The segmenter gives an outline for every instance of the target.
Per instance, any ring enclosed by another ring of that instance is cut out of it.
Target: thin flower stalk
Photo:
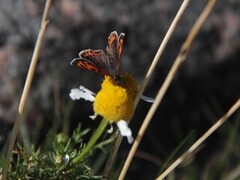
[[[75,164],[77,163],[88,154],[96,143],[103,133],[106,128],[108,124],[108,123],[109,122],[104,119],[102,119],[102,120],[98,127],[90,139],[86,146],[82,152],[82,153],[78,154],[80,155],[78,156],[72,160],[72,163]]]

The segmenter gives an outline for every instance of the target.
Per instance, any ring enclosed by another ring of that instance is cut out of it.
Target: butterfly
[[[106,53],[102,50],[94,50],[90,49],[84,50],[79,53],[79,58],[76,58],[72,60],[70,64],[79,68],[81,68],[99,73],[103,75],[110,76],[118,83],[119,83],[121,79],[120,64],[121,54],[122,56],[123,40],[125,35],[124,33],[120,33],[119,37],[117,33],[118,32],[114,31],[112,32],[111,32],[108,38],[108,45],[106,48]]]

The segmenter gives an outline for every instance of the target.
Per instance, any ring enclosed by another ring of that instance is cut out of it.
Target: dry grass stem
[[[226,175],[223,177],[222,176],[222,180],[237,180],[235,179],[239,178],[240,174],[240,164],[238,165],[234,168]]]
[[[157,180],[161,180],[164,178],[172,171],[182,162],[188,157],[192,154],[193,151],[197,148],[214,132],[232,115],[235,111],[239,109],[240,105],[240,99],[238,99],[238,100],[229,110],[226,114],[221,117],[218,121],[195,142],[185,153],[181,156],[170,166],[157,178]]]
[[[47,0],[45,7],[43,16],[40,29],[35,46],[33,54],[27,76],[25,84],[21,98],[19,106],[19,113],[21,114],[23,111],[25,107],[27,97],[29,93],[30,88],[35,70],[37,63],[40,50],[41,44],[42,44],[43,36],[45,32],[47,25],[49,21],[47,20],[51,4],[52,0]]]
[[[159,61],[162,54],[166,46],[176,27],[176,26],[185,10],[189,3],[189,0],[184,0],[177,13],[166,34],[155,56],[151,64],[151,65],[148,70],[142,83],[136,99],[135,102],[135,107],[136,107],[143,93],[150,78],[156,66]]]
[[[151,107],[148,113],[145,118],[143,123],[139,131],[135,141],[130,151],[121,173],[120,172],[119,180],[123,180],[126,174],[134,155],[140,143],[149,124],[153,116],[164,96],[168,88],[179,68],[182,63],[185,59],[188,53],[190,47],[194,39],[199,31],[201,26],[208,16],[214,6],[216,2],[216,0],[210,0],[195,23],[189,34],[180,51],[177,57],[164,82],[157,95],[154,103]]]
[[[106,164],[103,172],[102,177],[103,180],[107,180],[112,167],[113,167],[113,163],[115,159],[117,153],[123,138],[121,135],[118,135],[117,139],[112,149],[111,150],[109,157]]]
[[[35,47],[31,61],[31,64],[28,73],[23,92],[21,98],[19,106],[19,112],[21,115],[23,111],[26,103],[26,101],[30,88],[38,58],[39,53],[43,37],[45,31],[48,23],[49,21],[47,20],[51,4],[52,0],[47,0],[45,6],[42,20],[41,25],[37,39],[35,46]],[[16,140],[16,136],[17,136],[20,124],[21,119],[19,116],[16,119],[13,129],[11,138],[6,158],[2,176],[2,180],[6,180],[8,170],[12,153],[13,148]]]
[[[185,10],[189,2],[189,0],[184,0],[176,15],[167,32],[158,50],[144,79],[142,83],[136,99],[134,105],[135,103],[135,107],[136,107],[139,101],[140,97],[141,97],[146,86],[162,54],[166,46],[176,27],[176,26]],[[103,177],[106,178],[107,178],[108,175],[112,166],[114,160],[118,151],[120,145],[122,141],[122,136],[119,135],[116,141],[109,158],[107,162],[103,173]]]

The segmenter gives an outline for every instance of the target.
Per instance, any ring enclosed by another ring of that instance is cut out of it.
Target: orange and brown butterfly
[[[122,52],[123,40],[125,35],[126,34],[122,33],[118,36],[117,31],[112,31],[108,38],[108,45],[106,48],[106,53],[102,50],[94,50],[90,49],[84,50],[79,53],[79,58],[76,58],[72,60],[70,64],[75,66],[81,68],[96,72],[101,74],[104,75],[110,76],[115,79],[116,82],[119,82],[121,77],[120,66],[120,61]]]

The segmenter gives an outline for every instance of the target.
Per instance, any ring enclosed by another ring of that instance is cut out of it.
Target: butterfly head
[[[121,77],[122,76],[118,75],[113,77],[114,80],[117,84],[121,84]]]

